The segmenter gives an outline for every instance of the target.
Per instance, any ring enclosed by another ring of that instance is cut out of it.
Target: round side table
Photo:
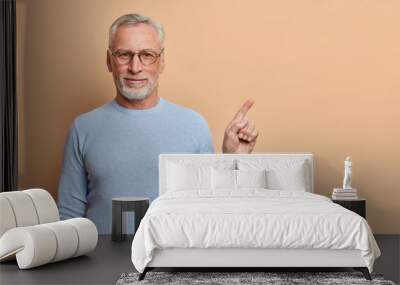
[[[112,199],[112,241],[122,241],[126,239],[126,234],[122,232],[126,227],[126,222],[123,218],[123,212],[135,212],[135,233],[139,226],[140,222],[144,216],[149,206],[149,198],[141,197],[118,197]]]

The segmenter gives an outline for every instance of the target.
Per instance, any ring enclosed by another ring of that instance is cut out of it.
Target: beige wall
[[[116,1],[100,0],[17,0],[19,30],[25,34],[18,37],[20,94],[21,134],[20,188],[44,187],[56,196],[64,143],[68,129],[74,117],[112,99],[114,95],[112,79],[106,68],[105,61],[108,27],[117,16],[131,12],[138,12],[151,16],[164,24],[166,31],[166,69],[160,81],[160,96],[200,112],[207,120],[212,132],[216,150],[220,151],[224,128],[242,102],[249,96],[257,101],[249,116],[260,128],[260,136],[255,152],[311,152],[315,154],[316,166],[316,192],[328,196],[333,187],[341,185],[344,157],[352,155],[354,184],[367,200],[368,219],[375,233],[400,233],[400,130],[400,30],[400,1],[325,1],[201,0]]]

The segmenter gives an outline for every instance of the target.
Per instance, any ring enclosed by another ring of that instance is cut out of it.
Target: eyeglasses
[[[143,65],[148,66],[156,62],[163,52],[163,48],[160,53],[155,52],[157,51],[151,50],[142,50],[138,52],[133,52],[129,50],[120,50],[114,51],[114,52],[109,49],[110,53],[115,57],[117,63],[121,65],[125,65],[131,63],[135,55],[138,55],[140,61]]]

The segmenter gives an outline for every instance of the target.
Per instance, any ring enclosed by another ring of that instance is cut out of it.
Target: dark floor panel
[[[381,251],[381,257],[376,260],[374,267],[374,272],[383,274],[385,278],[391,280],[397,284],[400,284],[400,235],[374,235]]]

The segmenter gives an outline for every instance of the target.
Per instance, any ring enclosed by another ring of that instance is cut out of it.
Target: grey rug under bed
[[[366,280],[361,272],[161,272],[151,271],[146,274],[145,280],[138,281],[139,273],[126,273],[121,276],[115,285],[129,285],[138,284],[142,285],[153,284],[161,285],[168,284],[174,285],[195,284],[211,284],[216,285],[220,284],[224,285],[241,284],[259,284],[276,285],[280,284],[285,285],[310,284],[326,284],[331,285],[364,284],[395,285],[393,281],[386,280],[380,275],[372,274],[372,281]]]

